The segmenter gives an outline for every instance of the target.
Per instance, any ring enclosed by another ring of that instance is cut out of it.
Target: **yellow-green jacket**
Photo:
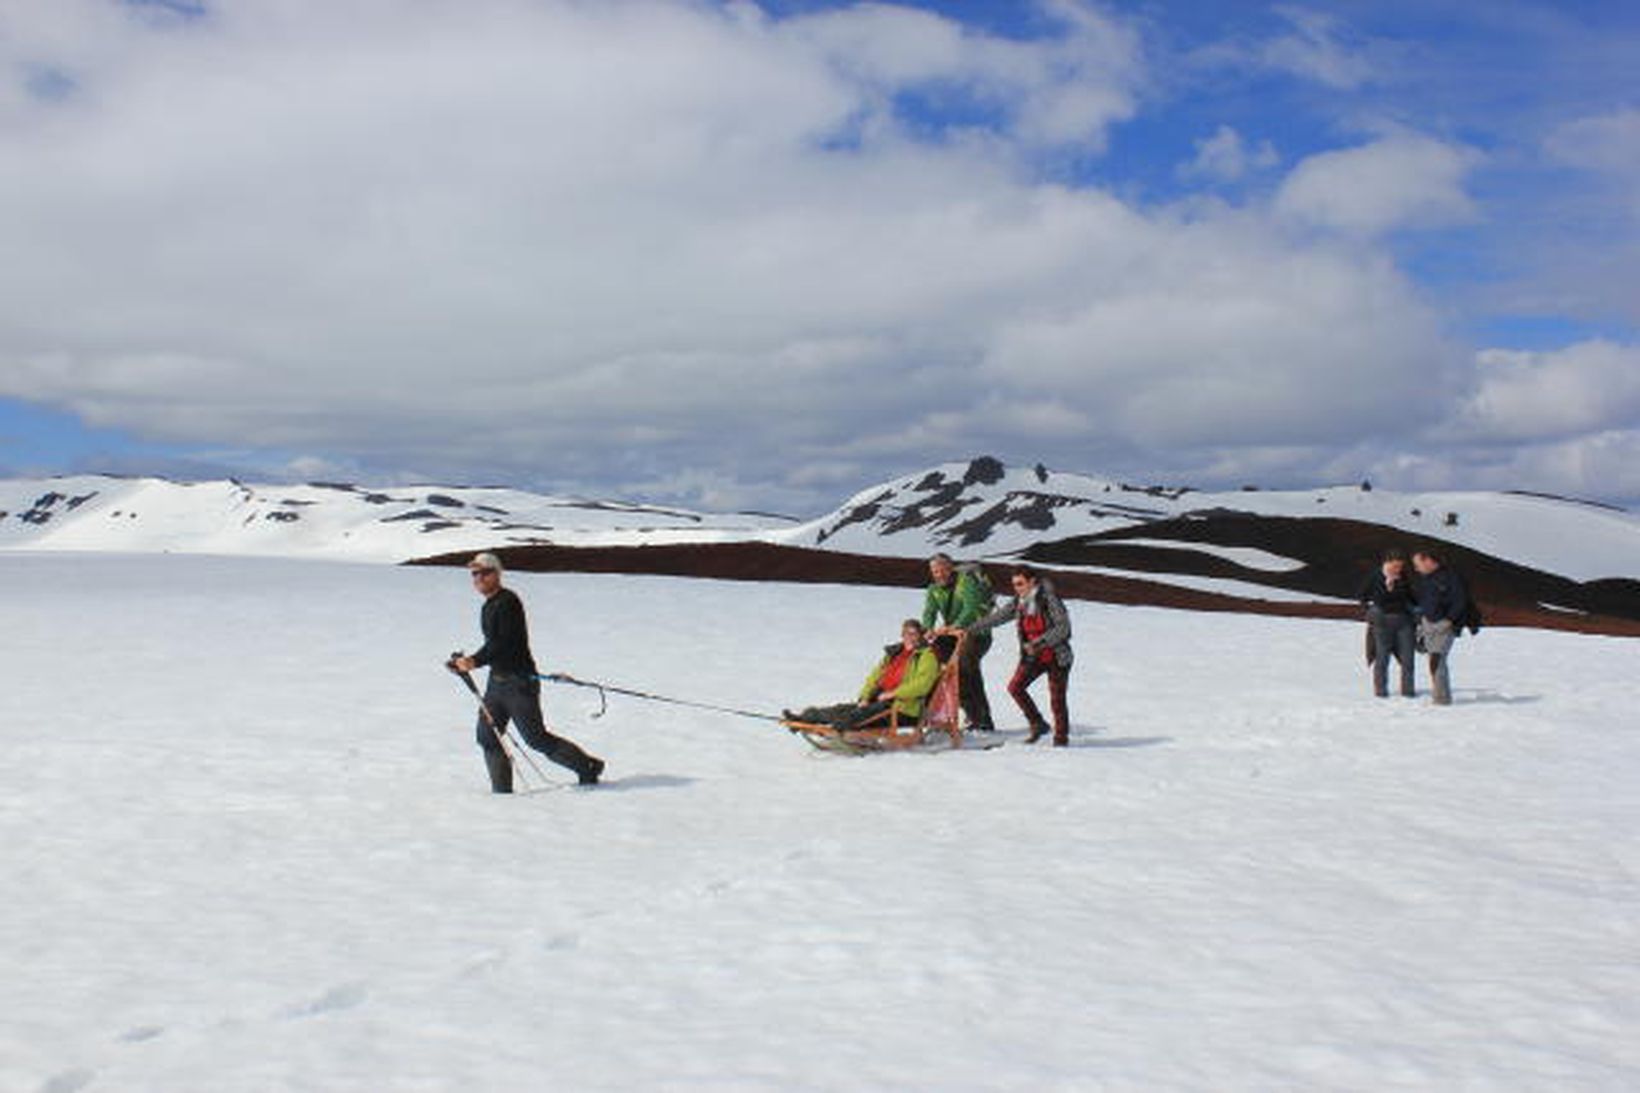
[[[924,647],[914,653],[896,692],[893,702],[894,709],[901,718],[915,720],[921,716],[926,700],[938,682],[941,667],[932,650]],[[901,652],[902,646],[897,643],[885,649],[885,654],[866,679],[858,700],[865,703],[876,699],[878,683],[891,660]]]

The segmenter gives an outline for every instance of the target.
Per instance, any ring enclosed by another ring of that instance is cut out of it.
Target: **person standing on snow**
[[[926,591],[921,622],[925,628],[933,628],[938,621],[944,624],[934,632],[937,638],[960,631],[983,618],[993,607],[990,584],[977,565],[958,568],[948,554],[937,553],[929,561],[931,582]],[[967,717],[969,730],[987,732],[994,728],[980,662],[992,645],[990,634],[977,634],[960,643],[958,650],[958,682],[960,703]],[[950,654],[948,648],[941,651],[942,659]]]
[[[1379,697],[1387,697],[1389,660],[1393,656],[1399,663],[1400,694],[1409,697],[1414,695],[1415,629],[1414,614],[1416,599],[1410,576],[1406,571],[1407,559],[1404,551],[1393,549],[1386,552],[1378,569],[1368,578],[1359,595],[1359,600],[1367,610],[1369,633],[1369,655],[1374,693]]]
[[[1418,634],[1423,649],[1428,655],[1435,705],[1448,705],[1452,703],[1449,668],[1450,652],[1459,632],[1460,623],[1469,612],[1469,596],[1464,582],[1430,547],[1415,551],[1412,560],[1419,577],[1417,584]]]
[[[1014,618],[1017,624],[1021,658],[1007,689],[1029,721],[1028,743],[1034,743],[1047,733],[1049,727],[1026,689],[1043,674],[1048,674],[1053,726],[1053,746],[1068,746],[1069,718],[1067,704],[1068,673],[1073,661],[1070,620],[1065,606],[1052,584],[1029,566],[1019,565],[1011,573],[1012,600],[965,629],[970,638]]]
[[[477,736],[495,794],[513,792],[513,765],[498,736],[512,720],[526,743],[552,761],[575,772],[581,785],[597,784],[606,764],[563,737],[555,736],[546,729],[540,703],[540,683],[529,643],[525,610],[519,597],[501,584],[502,564],[496,555],[486,552],[477,555],[467,564],[475,590],[485,598],[480,614],[484,645],[470,656],[458,655],[450,661],[453,668],[466,674],[486,665],[490,670],[483,701],[495,723],[493,728],[481,712],[477,725]]]

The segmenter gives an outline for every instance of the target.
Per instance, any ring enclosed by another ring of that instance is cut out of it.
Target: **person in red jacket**
[[[1027,689],[1043,673],[1049,677],[1050,704],[1053,718],[1053,746],[1068,746],[1069,722],[1067,700],[1068,673],[1074,658],[1070,643],[1071,627],[1067,609],[1051,583],[1026,564],[1013,569],[1010,580],[1014,595],[1013,599],[966,629],[968,634],[982,634],[1011,619],[1016,621],[1020,647],[1020,661],[1007,688],[1030,724],[1026,742],[1032,744],[1048,733],[1048,725]]]

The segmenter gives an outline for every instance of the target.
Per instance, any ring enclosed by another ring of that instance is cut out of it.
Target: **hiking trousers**
[[[885,726],[890,723],[893,702],[878,700],[868,703],[844,703],[827,706],[808,707],[793,716],[793,720],[807,724],[827,725],[844,731]]]
[[[480,713],[476,728],[477,741],[482,750],[494,793],[510,793],[513,789],[513,768],[509,757],[496,733],[513,723],[526,744],[545,755],[548,759],[581,775],[592,769],[592,759],[576,743],[547,731],[541,709],[539,681],[522,676],[500,675],[492,671],[485,690],[484,703],[497,724],[494,731]]]
[[[958,662],[959,701],[968,722],[968,728],[984,731],[993,729],[993,720],[980,663],[991,647],[992,639],[990,634],[970,635],[961,645]]]
[[[1043,673],[1049,676],[1050,707],[1053,715],[1053,745],[1067,746],[1069,721],[1068,717],[1067,692],[1069,668],[1054,662],[1046,664],[1035,658],[1020,660],[1008,687],[1009,692],[1033,728],[1047,724],[1040,710],[1027,690]]]
[[[1449,662],[1450,654],[1458,633],[1456,626],[1448,620],[1430,621],[1426,619],[1419,622],[1418,631],[1428,656],[1434,703],[1438,705],[1450,705],[1452,701]]]
[[[1374,651],[1372,678],[1374,693],[1379,696],[1387,696],[1389,662],[1392,656],[1398,662],[1400,693],[1409,697],[1415,694],[1414,672],[1415,666],[1415,626],[1411,616],[1404,613],[1382,611],[1375,607],[1368,613]]]

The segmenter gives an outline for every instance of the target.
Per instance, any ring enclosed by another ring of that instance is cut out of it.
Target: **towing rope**
[[[582,680],[564,673],[552,673],[536,676],[537,680],[594,689],[599,693],[600,709],[590,717],[601,718],[607,711],[607,693],[614,693],[644,700],[712,711],[761,720],[781,722],[782,718],[778,716],[718,705],[693,701],[617,686],[596,681]]]

